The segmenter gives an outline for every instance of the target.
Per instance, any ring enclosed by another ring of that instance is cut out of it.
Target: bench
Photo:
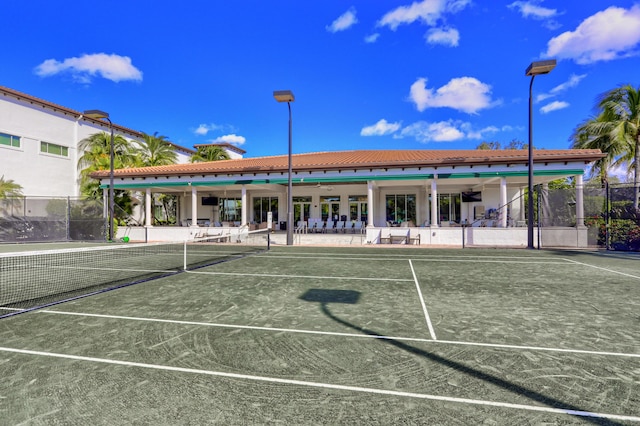
[[[409,244],[410,238],[410,229],[391,229],[387,235],[387,237],[382,237],[381,235],[380,242],[382,243],[395,244],[393,243],[405,244]]]

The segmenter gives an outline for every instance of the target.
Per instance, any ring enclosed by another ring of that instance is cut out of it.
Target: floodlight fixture
[[[556,66],[557,61],[554,59],[550,59],[552,60],[548,60],[532,62],[526,70],[525,73],[526,76],[533,76],[538,75],[547,74],[553,70]]]

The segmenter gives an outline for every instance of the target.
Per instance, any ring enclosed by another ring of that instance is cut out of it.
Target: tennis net
[[[248,256],[269,250],[270,243],[268,231],[253,231],[229,235],[213,236],[184,242],[139,244],[135,243],[94,247],[0,254],[0,318],[11,316],[21,312],[40,308],[138,283],[166,277],[190,270]]]

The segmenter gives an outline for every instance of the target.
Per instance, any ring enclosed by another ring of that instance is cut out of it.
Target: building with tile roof
[[[415,240],[423,244],[448,244],[460,232],[452,233],[451,229],[467,224],[471,227],[493,228],[487,244],[521,246],[525,216],[524,195],[528,180],[528,150],[360,150],[295,154],[292,159],[294,221],[287,224],[288,155],[243,158],[245,151],[234,146],[228,147],[233,155],[231,160],[188,164],[188,156],[195,151],[173,144],[182,157],[180,164],[115,170],[114,188],[139,193],[145,207],[145,239],[174,239],[177,234],[152,225],[152,194],[174,194],[178,200],[177,221],[187,237],[202,233],[200,228],[218,228],[263,227],[268,223],[274,229],[323,224],[335,231],[338,223],[352,228],[362,223],[366,233],[366,242],[373,243],[389,240],[392,228],[411,228]],[[0,145],[2,174],[23,186],[26,196],[78,196],[78,142],[95,132],[108,130],[108,123],[86,117],[79,112],[0,86]],[[534,150],[534,183],[544,185],[554,179],[573,177],[576,183],[575,206],[576,224],[570,232],[579,232],[584,217],[582,197],[584,167],[603,156],[598,150]],[[115,132],[131,139],[141,138],[140,132],[113,124]],[[109,171],[92,174],[105,189],[109,184]],[[559,233],[558,243],[562,245],[563,239],[581,242],[582,237]],[[474,243],[481,243],[480,233],[475,232]],[[500,230],[510,230],[510,234],[496,233]]]

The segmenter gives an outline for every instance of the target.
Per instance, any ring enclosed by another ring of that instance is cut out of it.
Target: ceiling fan
[[[317,183],[316,188],[321,189],[328,191],[332,191],[334,188],[333,186],[329,185],[322,185],[319,183]]]

